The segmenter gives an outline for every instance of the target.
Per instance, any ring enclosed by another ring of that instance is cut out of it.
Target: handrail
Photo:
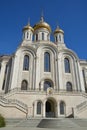
[[[4,103],[5,104],[13,104],[17,105],[27,111],[28,110],[28,106],[22,102],[16,99],[7,99],[3,97],[0,97],[0,101]]]
[[[87,106],[87,100],[83,102],[82,102],[76,106],[76,109],[80,110]],[[87,93],[83,92],[85,93],[82,93],[82,96],[86,98],[87,98]]]
[[[74,109],[75,108],[71,107],[67,109],[69,110],[66,112],[66,117],[68,117],[72,115],[73,117],[74,115]]]
[[[45,94],[46,93],[47,95],[47,92],[43,90],[35,89],[36,90],[31,89],[25,90],[20,90],[22,89],[17,87],[15,88],[14,88],[8,91],[8,93],[4,93],[3,97],[7,98],[7,97],[12,95],[16,93],[23,93],[32,92],[30,93],[35,92],[39,92]],[[52,95],[53,93],[61,95],[61,94],[65,94],[72,95],[70,94],[75,95],[79,95],[77,96],[82,95],[82,92],[74,90],[72,91],[61,90],[53,89],[53,91]],[[83,96],[84,96],[84,95],[83,94]]]
[[[76,109],[79,110],[83,109],[83,108],[87,107],[87,101],[85,101],[76,106]]]
[[[18,91],[19,92],[26,92],[37,91],[42,92],[40,91],[47,92],[43,90],[39,90],[38,88],[33,90],[33,89],[24,90],[20,90],[22,89],[17,87],[15,88],[14,88],[8,91],[9,92],[5,94],[9,94],[9,93]],[[68,91],[63,89],[57,90],[58,89],[53,89],[54,92],[59,92],[63,93],[61,92],[68,93],[82,93],[82,92],[74,90],[72,91]]]
[[[87,93],[83,92],[85,93],[82,93],[82,96],[86,98],[87,98]]]

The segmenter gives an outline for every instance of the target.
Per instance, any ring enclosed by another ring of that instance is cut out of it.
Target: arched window
[[[42,40],[44,40],[44,33],[42,33]]]
[[[60,103],[60,114],[63,115],[64,115],[65,111],[65,104],[62,100]]]
[[[50,54],[47,52],[45,52],[44,57],[44,71],[46,72],[50,72]]]
[[[29,33],[27,31],[27,40],[29,37]]]
[[[49,41],[49,33],[47,36],[47,40]]]
[[[25,38],[25,33],[23,33],[23,38]]]
[[[61,35],[59,35],[59,41],[61,41]]]
[[[67,82],[66,85],[66,90],[68,91],[72,91],[72,84],[69,82]]]
[[[64,61],[65,69],[65,73],[70,73],[70,63],[68,58],[65,58]]]
[[[41,102],[39,102],[41,101],[37,102],[37,114],[41,114]]]
[[[0,64],[0,72],[1,70],[1,62]]]
[[[5,88],[5,78],[3,81],[2,90],[6,89]]]
[[[26,55],[24,57],[23,70],[29,70],[29,57],[30,56]]]
[[[28,86],[28,82],[25,80],[23,80],[21,86],[21,90],[27,90]]]
[[[32,36],[30,32],[30,41],[32,38]]]
[[[49,81],[45,81],[44,84],[44,89],[46,92],[47,88],[52,87],[52,82]]]
[[[58,38],[59,37],[55,36],[55,41],[58,42]]]
[[[36,34],[36,41],[38,41],[38,34]]]

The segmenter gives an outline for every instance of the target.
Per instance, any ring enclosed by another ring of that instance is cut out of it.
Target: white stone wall
[[[0,105],[0,113],[3,117],[8,118],[26,118],[26,114],[23,112],[14,107],[5,107]]]
[[[44,33],[44,41],[50,41],[50,34],[48,30],[44,28],[41,28],[37,30],[34,32],[34,41],[36,41],[36,35],[37,33],[38,35],[38,40],[37,41],[42,41],[42,33]]]
[[[32,37],[33,33],[30,31],[28,31],[29,35],[29,37],[27,37],[27,32],[26,30],[21,44],[18,48],[14,55],[12,64],[11,69],[9,85],[5,84],[5,87],[8,87],[9,91],[8,93],[3,95],[3,97],[7,99],[6,100],[10,99],[14,99],[20,101],[28,106],[28,115],[20,110],[13,106],[10,106],[0,105],[0,113],[4,116],[8,118],[12,117],[15,118],[19,117],[24,118],[27,116],[36,117],[46,117],[46,101],[50,101],[52,105],[53,102],[53,108],[55,113],[55,117],[65,116],[63,117],[65,117],[72,113],[72,107],[74,110],[76,118],[77,117],[86,117],[87,108],[85,107],[84,112],[82,112],[78,113],[77,109],[77,106],[85,101],[87,101],[87,94],[85,93],[85,89],[84,78],[82,72],[83,68],[87,69],[87,64],[86,62],[84,66],[84,63],[80,61],[76,54],[71,50],[66,47],[64,41],[63,37],[64,38],[62,34],[57,35],[59,39],[59,35],[61,35],[62,40],[57,42],[59,43],[56,45],[52,42],[50,40],[50,33],[47,29],[43,28],[40,28],[34,32],[34,42],[32,41]],[[8,55],[6,59],[4,56],[3,59],[1,63],[2,65],[0,73],[0,92],[3,92],[2,89],[5,73],[6,64],[8,63],[9,59]],[[50,54],[50,61],[51,71],[49,72],[44,72],[44,53],[47,52]],[[23,68],[24,56],[26,55],[30,56],[29,57],[29,70],[24,72]],[[68,58],[70,63],[70,73],[65,73],[65,71],[64,58]],[[47,89],[47,91],[44,91],[44,81],[47,81],[45,80],[51,81],[53,84],[52,88]],[[28,90],[21,90],[21,84],[23,80],[27,80],[28,84]],[[71,81],[72,85],[73,91],[69,92],[66,92],[66,83]],[[60,115],[60,102],[63,101],[65,105],[64,111],[65,111],[64,115]],[[41,114],[37,115],[37,102],[41,100]],[[42,40],[42,33],[44,33],[44,40]],[[38,34],[38,39],[36,42],[36,34]],[[85,73],[85,80],[87,83],[86,79],[87,77],[86,74],[86,70]],[[5,88],[4,92],[7,89]]]
[[[9,59],[10,58],[2,57],[1,67],[0,76],[0,90],[1,92],[5,90],[2,90],[4,79],[6,75],[5,76],[6,65]]]
[[[45,93],[45,92],[41,94],[40,92],[18,92],[12,95],[7,95],[7,97],[5,98],[12,99],[16,99],[23,102],[24,103],[28,105],[28,112],[27,116],[26,113],[22,112],[23,111],[16,109],[18,108],[10,107],[0,107],[0,110],[1,114],[2,114],[6,117],[11,117],[15,118],[18,117],[23,118],[21,117],[25,118],[26,116],[29,117],[39,117],[37,116],[42,117],[46,117],[46,110],[45,112],[46,101],[50,99],[51,100],[54,102],[55,106],[54,105],[55,109],[55,113],[56,113],[55,117],[57,117],[64,116],[64,117],[68,116],[68,114],[72,113],[72,109],[73,107],[75,114],[74,112],[75,116],[74,114],[75,117],[80,117],[80,114],[82,118],[85,118],[86,117],[84,113],[84,116],[82,115],[81,114],[81,111],[79,114],[79,111],[76,111],[76,106],[82,103],[87,100],[81,93],[77,94],[79,93],[74,94],[76,93],[70,94],[72,93],[59,93],[49,94]],[[61,101],[63,101],[65,104],[65,113],[64,115],[60,115],[60,108],[59,106]],[[37,113],[37,102],[40,101],[42,102],[41,114],[39,116]],[[84,110],[83,108],[84,112],[85,114],[86,113],[86,109]]]

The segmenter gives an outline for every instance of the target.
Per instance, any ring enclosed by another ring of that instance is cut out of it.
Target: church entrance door
[[[46,102],[45,109],[46,113],[46,117],[55,117],[55,103],[51,100],[47,100]]]

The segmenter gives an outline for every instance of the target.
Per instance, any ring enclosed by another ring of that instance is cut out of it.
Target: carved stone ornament
[[[53,94],[53,89],[54,88],[50,87],[48,88],[47,89],[47,93],[48,95]]]

